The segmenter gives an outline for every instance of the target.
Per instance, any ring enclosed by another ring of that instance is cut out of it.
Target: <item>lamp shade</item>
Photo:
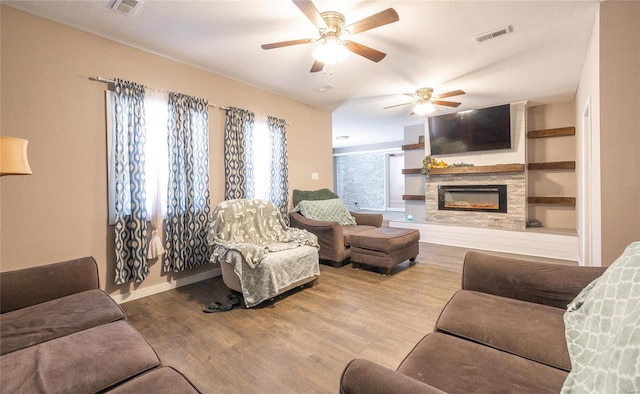
[[[28,141],[24,139],[13,137],[0,136],[0,176],[11,175],[31,175],[32,173],[27,157],[27,149]]]

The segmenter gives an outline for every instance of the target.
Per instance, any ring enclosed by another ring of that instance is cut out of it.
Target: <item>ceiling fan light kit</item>
[[[465,92],[461,90],[456,90],[436,95],[433,95],[434,88],[418,88],[415,93],[404,93],[408,96],[413,97],[416,101],[384,107],[383,109],[386,109],[413,104],[412,115],[417,115],[421,117],[432,113],[438,110],[436,106],[457,107],[462,103],[442,100],[440,99],[465,94]]]
[[[418,102],[414,107],[412,112],[419,116],[423,116],[435,112],[436,110],[435,106],[429,102]]]
[[[313,52],[314,62],[309,72],[322,71],[325,64],[334,64],[345,59],[349,51],[375,62],[382,61],[386,54],[370,47],[348,40],[349,36],[398,21],[400,17],[392,7],[365,18],[345,27],[345,18],[343,14],[333,11],[319,12],[311,0],[291,0],[316,27],[320,37],[316,39],[310,38],[285,41],[261,45],[265,50],[315,42],[321,42]]]
[[[322,63],[331,65],[342,61],[348,56],[348,51],[342,42],[336,37],[331,35],[324,38],[320,45],[319,44],[312,54],[314,58]]]

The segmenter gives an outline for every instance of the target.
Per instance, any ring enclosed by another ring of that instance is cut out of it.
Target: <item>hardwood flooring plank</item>
[[[422,243],[416,264],[403,263],[394,268],[390,276],[385,276],[370,268],[354,269],[349,264],[339,268],[321,264],[321,276],[313,287],[292,292],[252,309],[236,308],[226,312],[207,314],[202,312],[203,306],[214,301],[225,302],[229,291],[219,277],[122,304],[129,320],[155,349],[163,363],[178,368],[204,393],[337,393],[340,376],[347,363],[354,358],[366,358],[394,370],[422,337],[431,331],[444,305],[460,287],[463,258],[468,249]],[[540,258],[530,259],[565,264],[569,262]]]

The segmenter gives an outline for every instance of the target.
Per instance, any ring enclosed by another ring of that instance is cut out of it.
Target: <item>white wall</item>
[[[578,198],[577,196],[577,227],[579,239],[580,263],[584,265],[601,266],[601,260],[600,177],[600,94],[599,87],[600,83],[599,52],[600,19],[598,11],[588,49],[586,55],[575,100],[575,110],[576,140],[578,145],[576,149],[577,162],[576,167]],[[584,110],[588,111],[587,118],[583,119]]]

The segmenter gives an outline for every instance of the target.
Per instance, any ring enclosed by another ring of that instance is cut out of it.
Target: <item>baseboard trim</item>
[[[467,227],[451,225],[443,225],[420,222],[390,221],[389,227],[417,229],[420,231],[420,241],[422,242],[475,249],[544,257],[564,260],[577,261],[579,256],[578,236],[566,234],[551,234],[528,230],[504,230],[475,227]]]
[[[218,268],[183,278],[172,280],[169,282],[154,285],[129,292],[120,294],[112,294],[111,297],[119,304],[121,304],[163,292],[198,282],[215,277],[221,276],[221,270],[218,266]]]

